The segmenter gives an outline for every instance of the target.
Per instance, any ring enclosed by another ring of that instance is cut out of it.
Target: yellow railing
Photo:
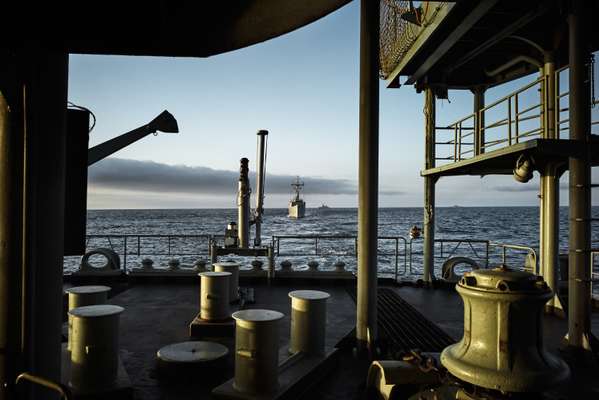
[[[445,127],[436,127],[436,138],[445,135],[446,140],[436,141],[437,148],[451,145],[449,153],[445,151],[441,157],[436,157],[436,160],[455,162],[470,158],[485,152],[514,144],[541,136],[544,128],[545,104],[543,98],[546,82],[544,77],[542,77],[473,113]],[[538,101],[530,102],[531,93]],[[522,98],[528,100],[526,104],[522,105]],[[454,137],[447,137],[448,133]],[[536,91],[538,95],[534,96]]]

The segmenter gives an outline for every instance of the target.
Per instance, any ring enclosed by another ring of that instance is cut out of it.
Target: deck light
[[[516,162],[516,166],[513,171],[513,175],[515,180],[522,183],[526,183],[531,180],[533,176],[534,166],[534,162],[532,158],[527,155],[523,154],[519,156]]]

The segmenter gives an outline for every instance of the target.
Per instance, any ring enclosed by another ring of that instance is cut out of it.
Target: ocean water
[[[198,259],[208,259],[208,238],[177,238],[178,235],[212,235],[222,237],[227,223],[237,219],[236,209],[179,209],[175,210],[88,210],[88,235],[116,235],[110,238],[96,237],[88,239],[87,248],[107,247],[116,250],[127,269],[139,267],[142,258],[151,257],[158,268],[166,268],[169,260],[178,259],[182,265],[191,267]],[[482,263],[486,262],[487,243],[466,243],[459,240],[488,240],[494,243],[528,246],[538,252],[539,211],[537,207],[450,207],[436,209],[436,227],[435,238],[448,241],[436,244],[436,274],[439,275],[442,263],[449,256],[464,256],[473,258]],[[412,225],[422,227],[423,213],[422,208],[384,208],[379,210],[379,235],[391,238],[379,241],[378,271],[380,275],[417,276],[422,271],[422,239],[410,240],[408,232]],[[313,235],[357,236],[357,209],[344,208],[323,210],[307,209],[305,219],[289,220],[286,209],[266,209],[263,225],[263,244],[270,244],[273,236]],[[278,242],[277,265],[284,260],[290,260],[296,269],[306,269],[309,261],[318,261],[321,269],[332,269],[337,261],[344,261],[348,270],[356,269],[355,238],[344,239],[306,239],[280,238]],[[567,228],[568,209],[563,206],[560,210],[560,252],[567,252],[568,237]],[[524,266],[527,251],[507,249],[506,264],[516,267]],[[503,261],[503,249],[492,244],[488,249],[490,265]],[[79,257],[65,257],[65,274],[78,269]],[[592,232],[595,247],[599,247],[599,225],[595,223]],[[244,268],[249,268],[253,258],[227,257],[241,262]],[[125,258],[125,239],[117,235],[150,235],[127,238]],[[599,216],[599,207],[593,207],[593,217]],[[171,235],[174,237],[152,237],[151,235]],[[103,261],[99,259],[91,259],[95,263]]]

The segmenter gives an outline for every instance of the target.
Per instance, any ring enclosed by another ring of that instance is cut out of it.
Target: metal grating
[[[412,350],[417,349],[424,352],[440,352],[446,347],[456,342],[452,338],[434,323],[429,320],[390,288],[379,288],[377,305],[378,317],[378,326],[380,339],[386,343],[390,354],[396,356],[405,354]],[[356,296],[356,289],[352,288],[349,292],[355,302]]]

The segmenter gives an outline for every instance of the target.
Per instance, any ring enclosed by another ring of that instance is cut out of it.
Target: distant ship
[[[290,218],[297,219],[305,217],[305,202],[300,197],[300,192],[304,185],[304,183],[299,180],[298,176],[295,181],[291,185],[293,188],[295,193],[294,197],[290,200],[288,208],[288,214]]]
[[[330,210],[330,207],[329,207],[325,204],[324,203],[316,209],[318,210],[316,211],[321,212],[326,212]]]

